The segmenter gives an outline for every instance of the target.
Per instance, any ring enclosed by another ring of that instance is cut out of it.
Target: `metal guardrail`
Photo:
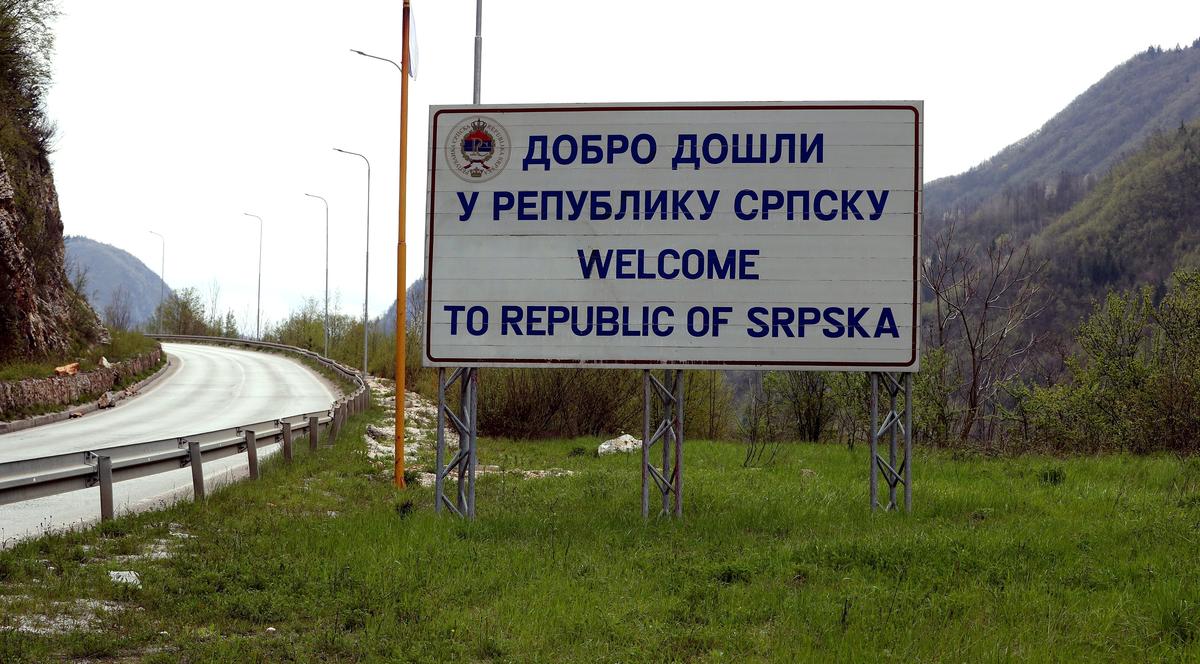
[[[328,368],[354,382],[355,388],[350,394],[339,397],[328,410],[304,413],[222,429],[157,440],[0,463],[0,505],[7,504],[99,486],[102,520],[114,517],[113,483],[191,466],[194,494],[198,500],[205,496],[203,463],[243,453],[247,454],[250,479],[259,478],[257,452],[260,445],[281,442],[284,460],[291,461],[295,436],[307,433],[310,450],[317,450],[322,429],[326,432],[326,444],[331,444],[347,417],[368,407],[366,385],[356,370],[307,350],[281,344],[216,337],[185,335],[148,335],[162,341],[233,345],[282,351],[303,356]]]

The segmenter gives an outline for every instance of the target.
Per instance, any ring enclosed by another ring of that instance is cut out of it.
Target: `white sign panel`
[[[921,102],[801,103],[432,107],[425,273],[427,277],[425,362],[427,366],[566,366],[743,368],[916,371],[918,364],[918,283],[923,131]]]

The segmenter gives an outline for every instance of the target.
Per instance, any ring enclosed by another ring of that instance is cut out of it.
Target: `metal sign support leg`
[[[643,370],[643,394],[644,398],[642,462],[642,515],[648,519],[650,512],[650,486],[652,481],[661,497],[661,514],[683,517],[683,421],[684,372],[680,370],[665,370],[662,382],[649,370]],[[652,461],[651,447],[661,442],[661,470],[655,467]],[[657,409],[659,417],[652,430],[652,416]]]
[[[880,507],[887,511],[900,509],[897,500],[897,487],[903,485],[904,510],[911,512],[911,467],[912,445],[911,429],[912,407],[912,373],[895,374],[891,373],[871,373],[870,420],[870,498],[872,511]],[[888,502],[884,504],[880,502],[878,494],[878,477],[881,473],[888,488]],[[887,459],[881,456],[878,447],[880,438],[885,436],[888,441]],[[885,404],[879,404],[879,384],[882,380],[887,400]],[[904,447],[903,458],[898,458],[898,437],[902,437]],[[883,417],[882,425],[878,420],[881,405]],[[902,410],[898,409],[898,400],[903,397]]]
[[[477,428],[478,368],[458,368],[453,370],[447,379],[445,368],[438,368],[438,403],[435,495],[435,511],[440,513],[444,507],[454,514],[466,518],[475,518],[475,480],[477,464]],[[459,443],[458,450],[450,460],[446,463],[446,426],[447,420],[458,435]],[[459,412],[455,412],[446,402],[446,392],[458,381],[460,396]],[[456,474],[454,500],[446,495],[446,484],[452,474]]]

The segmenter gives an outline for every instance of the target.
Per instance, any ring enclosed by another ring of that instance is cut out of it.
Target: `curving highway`
[[[336,396],[335,388],[325,379],[296,360],[280,355],[214,346],[163,343],[171,364],[166,373],[133,398],[124,400],[111,409],[93,412],[80,418],[0,435],[0,462],[187,435],[328,408]],[[48,530],[98,521],[98,489],[89,489],[0,507],[0,546]],[[114,496],[118,511],[146,509],[192,495],[189,468],[114,484]],[[245,474],[244,454],[205,464],[206,484],[216,484]],[[269,454],[276,446],[267,446],[259,454]]]

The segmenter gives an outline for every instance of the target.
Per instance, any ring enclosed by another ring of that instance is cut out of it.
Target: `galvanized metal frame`
[[[912,425],[912,373],[895,374],[883,372],[870,374],[870,502],[872,511],[880,507],[887,511],[898,510],[897,488],[903,484],[904,511],[911,512],[912,498]],[[881,473],[888,488],[888,501],[885,505],[878,500],[878,477]],[[879,423],[879,382],[884,382],[887,398],[883,412],[883,422]],[[880,437],[886,437],[888,441],[888,455],[886,461],[879,453],[878,446]],[[904,444],[903,457],[898,459],[898,440],[901,436]],[[898,408],[898,400],[903,395],[902,410]]]
[[[681,518],[683,513],[684,370],[666,370],[661,381],[649,370],[643,370],[643,434],[642,457],[642,515],[647,519],[650,514],[650,486],[652,481],[661,497],[661,515],[671,515]],[[651,447],[660,443],[661,450],[661,470],[652,463]],[[651,431],[652,413],[655,409],[659,413],[658,422]]]
[[[471,519],[475,518],[475,483],[477,464],[477,443],[478,367],[461,367],[453,370],[447,379],[445,368],[438,368],[438,400],[435,493],[435,511],[440,513],[444,507],[457,516]],[[454,427],[459,439],[458,452],[446,463],[446,421]],[[459,412],[455,412],[446,402],[446,393],[457,380],[460,394]],[[455,472],[455,497],[453,501],[446,495],[446,481]]]

